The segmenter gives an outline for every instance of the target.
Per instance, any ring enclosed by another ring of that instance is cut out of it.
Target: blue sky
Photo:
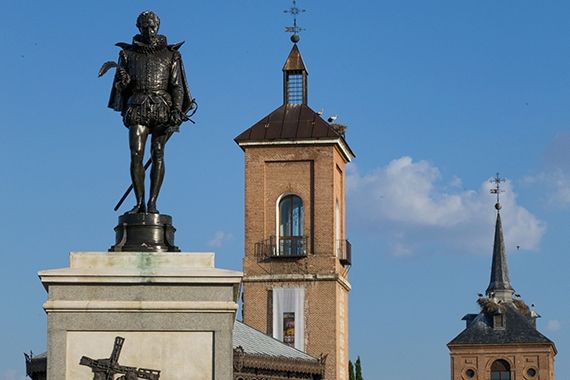
[[[463,329],[462,315],[477,311],[476,295],[488,286],[494,217],[493,197],[488,194],[488,179],[499,170],[508,180],[502,204],[512,284],[518,293],[542,315],[538,328],[558,345],[556,377],[570,377],[569,236],[566,223],[570,214],[570,5],[567,1],[491,0],[298,1],[307,10],[298,21],[306,30],[299,45],[309,71],[309,105],[349,126],[346,138],[357,155],[348,175],[348,237],[353,245],[352,290],[350,301],[350,351],[353,358],[360,354],[367,379],[396,378],[403,380],[450,378],[447,343]],[[116,41],[130,41],[138,12],[153,8],[162,18],[161,30],[171,42],[186,41],[182,51],[192,92],[201,106],[194,125],[187,125],[169,142],[166,152],[167,175],[159,203],[160,210],[174,216],[178,245],[186,251],[216,251],[217,266],[240,270],[243,251],[243,160],[233,138],[282,103],[281,68],[291,45],[283,29],[291,20],[282,12],[291,4],[286,0],[225,0],[194,2],[125,1],[5,1],[0,101],[3,106],[0,145],[3,210],[0,226],[3,247],[0,294],[3,304],[0,356],[0,380],[22,380],[24,351],[44,352],[46,345],[46,318],[41,306],[46,296],[36,274],[39,269],[66,267],[69,251],[106,251],[112,243],[117,214],[111,209],[129,181],[127,135],[118,115],[106,107],[112,77],[96,78],[101,63],[117,57]]]

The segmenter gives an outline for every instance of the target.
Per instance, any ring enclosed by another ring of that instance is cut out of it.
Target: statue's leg
[[[144,150],[149,131],[148,127],[141,125],[133,125],[129,127],[129,141],[131,156],[131,161],[130,170],[133,187],[136,199],[136,206],[128,213],[141,213],[146,211],[144,200],[145,195],[144,186],[144,182],[145,172],[143,164]]]
[[[152,163],[150,182],[150,195],[147,207],[148,213],[159,213],[156,207],[156,203],[161,186],[163,181],[165,169],[164,162],[164,150],[166,138],[166,135],[163,134],[158,136],[154,135],[152,137],[151,153]]]

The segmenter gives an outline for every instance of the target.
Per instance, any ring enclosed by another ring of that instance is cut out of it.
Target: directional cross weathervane
[[[498,211],[501,207],[500,202],[500,194],[504,192],[506,190],[501,189],[501,183],[503,183],[507,180],[505,178],[501,178],[498,172],[497,172],[495,177],[489,181],[494,184],[494,188],[490,189],[490,193],[492,194],[496,194],[497,200],[495,207]]]
[[[304,13],[306,9],[301,9],[297,7],[296,0],[292,0],[292,6],[288,9],[283,12],[288,13],[293,16],[293,26],[289,26],[285,27],[285,32],[292,33],[291,40],[292,42],[296,43],[300,40],[299,33],[306,30],[297,25],[297,17],[300,13]]]

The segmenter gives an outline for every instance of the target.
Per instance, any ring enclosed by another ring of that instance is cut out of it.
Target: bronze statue
[[[186,113],[195,106],[187,84],[181,56],[178,50],[184,42],[168,46],[166,37],[158,34],[160,23],[158,16],[151,11],[145,11],[138,16],[136,25],[140,33],[134,36],[132,43],[116,43],[121,49],[118,64],[109,61],[101,67],[100,76],[112,67],[117,67],[109,102],[109,107],[121,113],[124,125],[129,129],[129,143],[131,155],[130,173],[136,199],[136,206],[128,214],[147,213],[158,214],[156,203],[164,177],[164,153],[165,143],[173,132],[177,131],[182,122],[188,120]],[[143,158],[146,141],[151,134],[151,154],[152,166],[150,176],[150,197],[145,205],[145,195]]]

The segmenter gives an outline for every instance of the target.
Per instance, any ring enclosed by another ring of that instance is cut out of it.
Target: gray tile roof
[[[253,328],[248,326],[242,322],[236,320],[233,333],[233,347],[236,348],[241,346],[246,354],[260,355],[279,358],[292,359],[298,359],[317,362],[319,360],[301,351],[287,345],[278,340],[271,337]]]
[[[494,329],[492,323],[492,315],[482,312],[477,315],[463,331],[448,344],[448,346],[470,344],[474,345],[501,344],[555,344],[543,335],[534,327],[529,318],[523,315],[517,310],[513,304],[507,303],[504,308],[505,322],[505,329]]]

